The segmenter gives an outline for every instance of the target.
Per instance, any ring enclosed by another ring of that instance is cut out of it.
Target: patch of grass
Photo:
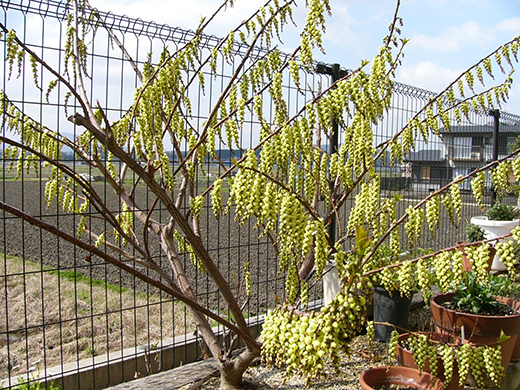
[[[25,383],[21,384],[14,387],[15,390],[61,390],[61,387],[52,383],[46,383],[39,381],[31,381],[33,382]],[[4,389],[3,388],[0,384],[0,389]]]
[[[183,304],[175,302],[171,299],[142,293],[108,283],[104,280],[92,279],[72,270],[58,270],[16,257],[0,255],[0,318],[7,319],[0,322],[0,378],[26,373],[37,362],[45,362],[45,367],[60,365],[112,351],[143,345],[157,344],[161,339],[195,331],[195,327]]]

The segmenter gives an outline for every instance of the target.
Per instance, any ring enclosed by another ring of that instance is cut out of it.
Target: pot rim
[[[382,384],[387,384],[408,385],[416,388],[417,389],[440,389],[444,388],[443,382],[429,373],[425,372],[426,371],[421,372],[417,369],[403,366],[381,366],[377,367],[373,367],[366,370],[361,374],[359,380],[360,384],[365,384],[371,387],[373,385],[378,386]],[[378,374],[377,377],[380,380],[376,383],[371,383],[365,380],[366,377],[374,373]],[[420,378],[420,382],[411,382],[408,378]],[[421,384],[428,385],[428,387],[422,386],[421,388]],[[388,382],[383,380],[388,377]]]
[[[519,219],[515,219],[506,221],[500,220],[493,220],[486,216],[475,216],[471,218],[470,222],[477,225],[480,224],[485,227],[509,227],[518,226],[520,221]]]
[[[466,316],[470,318],[475,318],[475,319],[484,317],[487,318],[493,318],[504,319],[520,317],[520,302],[507,297],[503,297],[499,296],[496,297],[500,302],[512,308],[516,313],[511,315],[501,316],[491,316],[476,314],[461,312],[443,306],[437,302],[437,299],[442,299],[440,303],[450,301],[453,297],[455,293],[451,292],[449,293],[438,293],[433,296],[431,300],[431,304],[441,308],[447,312],[456,313],[459,315]],[[517,308],[511,306],[508,302],[513,302],[517,303]]]

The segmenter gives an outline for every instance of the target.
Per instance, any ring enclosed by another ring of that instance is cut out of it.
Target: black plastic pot
[[[403,298],[397,290],[391,295],[384,287],[374,287],[374,322],[386,322],[401,328],[407,328],[412,299],[405,296]],[[374,328],[374,338],[376,341],[389,342],[392,331],[394,327],[386,325],[378,325],[376,324]],[[397,331],[401,331],[398,327]]]

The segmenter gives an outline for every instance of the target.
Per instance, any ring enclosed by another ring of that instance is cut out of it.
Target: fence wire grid
[[[142,367],[122,368],[145,376],[151,371],[168,369],[188,361],[188,352],[176,356],[173,362],[162,360],[161,350],[182,344],[196,329],[184,306],[165,294],[103,262],[89,258],[89,254],[2,211],[0,215],[0,385],[10,389],[23,384],[46,380],[34,374],[56,368],[64,374],[99,365],[99,356],[106,356],[106,364],[122,361],[121,350],[138,355],[146,351],[158,351],[143,373]],[[490,141],[493,117],[473,114],[457,131],[418,144],[416,150],[397,168],[382,160],[379,166],[384,194],[399,193],[411,201],[446,184],[458,174],[466,174],[490,159],[492,148]],[[284,283],[278,276],[276,255],[267,238],[259,238],[253,224],[236,224],[231,215],[216,221],[211,218],[211,205],[205,204],[202,217],[205,221],[204,240],[230,284],[237,284],[237,295],[245,272],[240,266],[247,257],[252,278],[252,295],[245,309],[247,317],[261,316],[275,305],[274,296],[284,296]],[[49,64],[63,72],[64,43],[66,35],[66,1],[0,1],[2,24],[15,30],[20,38]],[[92,101],[98,101],[110,120],[120,119],[131,104],[139,80],[131,64],[114,44],[105,28],[99,28],[93,40],[88,59],[89,78],[87,89]],[[23,113],[66,136],[75,137],[80,131],[65,118],[79,108],[72,99],[65,105],[65,92],[58,87],[46,100],[45,89],[51,78],[40,70],[42,90],[35,88],[29,62],[24,59],[19,78],[9,77],[8,64],[5,60],[0,68],[1,88]],[[45,181],[50,172],[42,167],[37,174],[16,171],[18,156],[4,156],[2,144],[0,195],[2,201],[77,235],[77,214],[64,212],[54,203],[48,208],[45,201]],[[175,48],[187,43],[193,36],[193,32],[119,15],[97,11],[100,24],[116,34],[139,68],[147,61],[149,53],[159,53],[167,46]],[[396,82],[391,108],[383,120],[375,126],[375,144],[384,142],[436,93]],[[218,66],[217,77],[206,77],[206,94],[195,87],[187,90],[194,105],[193,126],[201,126],[235,66],[222,61]],[[284,89],[290,109],[294,112],[313,96],[311,91],[329,86],[331,82],[329,75],[302,72],[301,85],[310,86],[301,93],[285,79]],[[90,167],[65,150],[62,161],[83,174],[103,195],[110,206],[117,210],[120,205],[103,179],[95,176]],[[227,309],[215,287],[204,274],[193,274],[196,296],[205,305],[225,316]],[[464,237],[463,229],[454,227],[444,217],[441,229],[444,233],[434,241],[428,237],[420,244],[426,248],[440,248]],[[504,155],[508,146],[520,132],[520,117],[502,112],[500,151]],[[241,148],[246,149],[255,144],[256,121],[251,114],[243,131]],[[208,163],[204,171],[198,172],[198,182],[205,186],[223,169]],[[469,194],[464,200],[464,220],[480,212]],[[208,53],[222,41],[213,36],[204,36],[200,49]],[[109,378],[94,378],[93,388],[102,388],[114,382]],[[143,188],[137,188],[137,197],[146,204],[153,201]],[[313,290],[310,299],[319,302],[323,295],[318,284]],[[238,58],[244,54],[246,47],[236,44],[234,55]],[[231,165],[231,157],[223,148],[219,151],[221,158]],[[154,215],[159,221],[167,218],[165,210],[158,209]],[[152,253],[159,263],[166,261],[159,250]],[[6,59],[6,41],[2,38],[0,47]],[[270,102],[265,102],[264,112],[273,112]],[[92,212],[88,222],[96,224],[96,214]],[[261,56],[265,53],[258,48],[254,56]],[[59,379],[55,383],[65,387]],[[82,388],[78,378],[77,389]]]

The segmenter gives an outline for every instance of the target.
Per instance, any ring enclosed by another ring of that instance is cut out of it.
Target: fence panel
[[[2,385],[10,389],[20,384],[12,378],[22,373],[22,382],[44,380],[33,375],[57,366],[62,373],[79,371],[91,367],[121,362],[130,354],[148,356],[146,365],[121,366],[121,370],[145,376],[149,371],[169,368],[191,359],[188,350],[167,360],[161,352],[188,339],[196,330],[184,306],[163,293],[74,247],[63,240],[2,212],[0,218],[0,378],[6,378]],[[152,51],[152,62],[158,61],[158,55],[166,46],[172,52],[190,40],[193,32],[98,11],[100,27],[92,38],[92,51],[88,56],[89,79],[86,88],[93,101],[98,101],[110,120],[120,119],[132,104],[134,91],[140,82],[131,62],[117,46],[104,27],[109,28],[122,43],[138,68],[142,69]],[[446,135],[417,142],[414,152],[400,164],[392,165],[388,156],[378,163],[384,195],[401,194],[412,202],[427,193],[445,186],[456,175],[466,173],[487,161],[489,148],[487,131],[491,118],[472,113],[470,122],[462,123],[460,137]],[[240,293],[244,270],[239,267],[247,257],[252,278],[252,295],[245,308],[248,317],[260,316],[275,305],[274,295],[284,295],[284,283],[279,279],[275,252],[266,237],[260,238],[253,224],[236,224],[231,214],[216,221],[211,216],[211,205],[206,204],[202,215],[204,240],[231,285],[237,284],[236,294]],[[75,137],[82,132],[65,118],[79,109],[76,101],[67,98],[59,86],[47,96],[46,89],[52,78],[40,68],[39,89],[34,86],[30,62],[25,59],[11,70],[6,60],[0,68],[1,87],[24,114],[64,135]],[[20,38],[48,63],[63,72],[66,1],[18,1],[1,1],[3,25],[16,30]],[[48,206],[45,199],[45,179],[51,175],[50,169],[37,160],[38,174],[18,168],[18,161],[33,163],[20,154],[5,155],[3,146],[0,187],[0,200],[77,235],[78,215],[62,211],[55,202]],[[375,126],[375,145],[386,141],[394,131],[401,128],[435,93],[396,83],[391,108],[383,120]],[[205,75],[205,93],[197,86],[186,90],[194,104],[192,126],[200,128],[237,63],[218,63],[218,76]],[[319,87],[326,88],[331,82],[328,76],[302,72],[302,85],[309,86],[300,93],[286,80],[284,90],[291,110],[295,112]],[[119,203],[102,177],[96,176],[90,167],[65,150],[61,161],[83,174],[106,200],[114,212],[119,212]],[[217,312],[227,314],[227,309],[213,283],[203,273],[193,273],[197,298]],[[453,237],[462,237],[463,232],[443,218],[443,234],[434,241],[428,237],[420,244],[427,248],[439,248],[453,243]],[[247,113],[241,148],[251,147],[257,141],[259,124],[251,113]],[[198,181],[204,189],[214,177],[223,173],[223,167],[208,163],[198,173]],[[92,387],[101,389],[125,376],[108,371],[108,376],[92,378]],[[482,129],[483,136],[469,144],[462,129],[464,125]],[[220,41],[217,37],[205,36],[199,49],[207,55]],[[464,220],[479,212],[469,195],[465,201]],[[153,201],[143,187],[137,187],[135,196],[147,205]],[[222,144],[218,150],[219,158],[229,166],[233,157]],[[519,117],[505,113],[503,117],[512,123],[511,134],[518,133]],[[246,47],[236,45],[234,54],[236,62],[245,53]],[[151,253],[159,263],[167,261],[156,247]],[[321,287],[316,285],[310,300],[321,300]],[[160,207],[153,216],[162,222],[168,216]],[[58,379],[57,385],[81,388],[79,375],[75,386]],[[95,210],[91,210],[87,224],[98,224]],[[7,56],[4,36],[0,43],[5,60]],[[265,99],[264,112],[272,112],[270,103]],[[347,221],[343,213],[338,229]],[[263,56],[262,50],[255,50],[255,56]]]

